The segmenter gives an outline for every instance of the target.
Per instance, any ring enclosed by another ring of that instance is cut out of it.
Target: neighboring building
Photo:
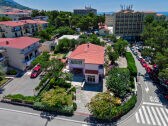
[[[84,44],[80,45],[72,52],[68,58],[68,66],[69,70],[75,74],[81,74],[85,76],[85,81],[88,83],[99,83],[102,79],[104,76],[104,66],[103,68],[104,62],[104,57],[105,49],[104,47],[89,43],[88,44]]]
[[[21,20],[19,21],[6,21],[0,22],[0,38],[12,38],[24,36],[32,36],[36,31],[40,31],[45,29],[46,27],[47,29],[48,23],[48,22],[37,20]]]
[[[21,37],[17,38],[0,38],[0,48],[5,50],[7,61],[9,66],[11,66],[20,70],[25,70],[31,63],[40,53],[39,51],[40,43],[39,44],[40,39],[28,37]]]
[[[85,7],[85,9],[74,9],[74,14],[81,15],[86,15],[90,13],[92,13],[96,15],[97,15],[97,10],[90,7]]]
[[[153,15],[156,21],[157,20],[165,20],[166,18],[166,16],[159,14],[158,14],[155,12],[148,11],[144,12],[134,11],[131,7],[127,7],[127,9],[122,9],[121,11],[114,13],[112,15],[108,15],[104,16],[106,17],[105,23],[108,27],[109,26],[113,27],[113,33],[117,36],[123,37],[124,38],[128,40],[139,40],[140,38],[141,33],[143,32],[144,24],[144,20],[147,15]]]
[[[11,19],[13,20],[11,21],[16,21],[20,20],[31,19],[31,12],[29,11],[23,10],[19,10],[17,11],[5,12],[0,14],[0,17],[7,17]]]
[[[42,44],[40,48],[40,52],[49,52],[55,49],[56,43],[53,41],[47,41],[43,43]]]
[[[79,39],[79,35],[64,35],[62,36],[54,41],[56,42],[54,43],[58,44],[60,40],[65,39],[65,38],[68,39],[72,40],[73,39],[78,40]]]
[[[47,21],[49,17],[47,16],[37,16],[32,19],[39,20]]]
[[[2,48],[0,48],[0,68],[4,70],[2,71],[7,71],[7,59],[6,50]]]

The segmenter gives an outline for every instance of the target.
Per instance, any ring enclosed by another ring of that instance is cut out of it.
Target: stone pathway
[[[89,103],[92,97],[93,97],[99,92],[86,91],[79,89],[77,89],[76,92],[76,98],[77,108],[76,113],[86,114],[90,114],[90,113],[87,107],[86,108],[87,103]]]

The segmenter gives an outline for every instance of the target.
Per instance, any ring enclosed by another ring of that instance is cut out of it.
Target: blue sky
[[[136,10],[143,11],[141,10],[154,11],[168,11],[168,0],[13,0],[23,5],[33,8],[37,9],[52,10],[58,10],[71,11],[75,8],[84,8],[85,5],[90,5],[94,8],[95,8],[100,12],[108,12],[120,10],[120,5],[126,5],[133,4],[133,9]]]

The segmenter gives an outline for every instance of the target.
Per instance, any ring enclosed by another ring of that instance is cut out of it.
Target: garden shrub
[[[15,70],[9,70],[5,73],[8,75],[16,75],[17,73],[17,71]]]
[[[0,75],[0,81],[4,80],[3,79],[2,75],[1,77]]]
[[[131,53],[130,52],[126,52],[126,57],[128,66],[128,70],[129,69],[132,76],[136,77],[137,75],[137,69],[134,58],[133,57]]]
[[[24,96],[20,94],[15,94],[17,95],[8,95],[3,98],[5,98],[9,99],[14,102],[24,103],[29,104],[33,104],[35,102],[36,98],[35,96]]]

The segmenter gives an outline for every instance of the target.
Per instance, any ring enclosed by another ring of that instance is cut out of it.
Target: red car
[[[167,95],[165,97],[168,101],[168,95]]]
[[[30,76],[32,78],[36,78],[41,72],[41,67],[42,66],[38,65],[34,67],[32,72]]]

